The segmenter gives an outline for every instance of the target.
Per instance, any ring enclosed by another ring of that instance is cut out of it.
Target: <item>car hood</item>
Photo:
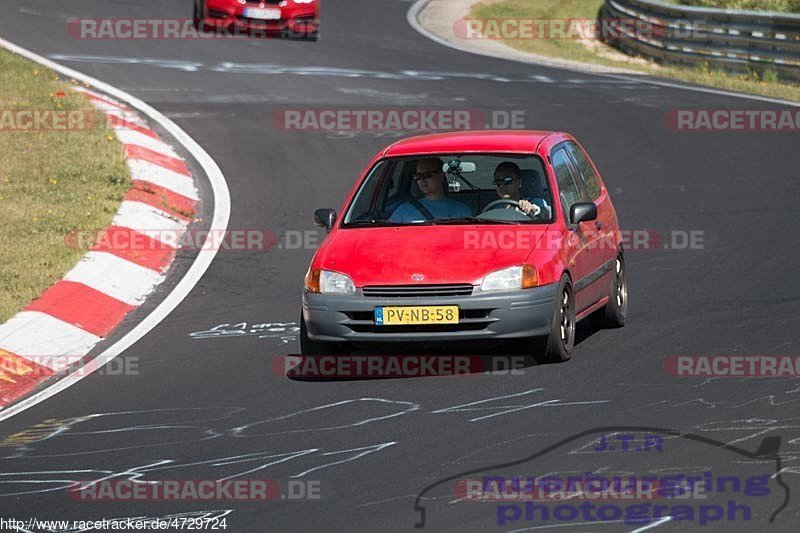
[[[340,272],[350,276],[358,288],[367,285],[446,284],[455,283],[478,284],[487,273],[504,268],[522,264],[550,226],[529,225],[443,225],[337,229],[324,241],[315,258],[313,267]]]

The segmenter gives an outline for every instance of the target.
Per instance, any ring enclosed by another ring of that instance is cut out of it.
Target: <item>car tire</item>
[[[301,355],[332,355],[337,354],[337,344],[335,343],[316,341],[309,338],[305,321],[301,312],[300,329],[300,333]]]
[[[611,282],[608,303],[602,308],[593,313],[590,317],[593,326],[598,329],[607,328],[616,328],[623,327],[626,322],[628,303],[627,281],[626,274],[624,257],[621,251],[615,260],[614,271],[614,276]]]
[[[536,358],[542,363],[551,363],[564,362],[569,360],[574,347],[576,326],[574,294],[569,276],[565,273],[560,280],[556,294],[551,330],[548,336],[538,341],[539,349]]]
[[[317,31],[307,34],[305,38],[308,40],[313,41],[318,41],[320,38],[320,31],[318,27]]]

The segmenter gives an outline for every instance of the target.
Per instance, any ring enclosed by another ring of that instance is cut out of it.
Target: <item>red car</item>
[[[355,342],[446,341],[485,339],[521,339],[541,361],[567,361],[574,346],[576,320],[591,316],[596,324],[617,327],[624,325],[627,311],[627,289],[622,241],[615,209],[597,168],[577,141],[567,133],[534,131],[477,131],[418,136],[394,143],[374,157],[347,198],[340,218],[334,209],[317,209],[314,222],[330,231],[313,258],[306,275],[302,297],[301,340],[303,354],[347,353]]]
[[[195,0],[194,9],[194,19],[212,27],[228,27],[235,26],[247,30],[260,31],[288,36],[304,37],[314,40],[319,38],[319,0]]]

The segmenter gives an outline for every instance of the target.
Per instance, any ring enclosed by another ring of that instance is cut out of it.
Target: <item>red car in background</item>
[[[473,131],[420,136],[398,141],[376,155],[347,198],[341,217],[332,209],[317,209],[314,222],[330,231],[309,265],[302,296],[301,343],[303,355],[347,353],[353,344],[362,342],[445,341],[488,339],[522,339],[534,357],[547,361],[567,361],[574,346],[576,321],[591,316],[597,325],[617,327],[625,324],[628,299],[623,246],[616,213],[597,168],[577,141],[567,133],[531,131]]]
[[[234,26],[246,30],[261,31],[289,37],[300,37],[315,40],[319,38],[319,0],[195,0],[194,9],[194,19],[212,27],[229,27]]]

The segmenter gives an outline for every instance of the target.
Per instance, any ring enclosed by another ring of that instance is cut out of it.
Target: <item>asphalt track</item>
[[[191,2],[144,0],[76,1],[4,0],[0,36],[134,94],[172,118],[213,156],[226,176],[232,199],[230,228],[308,231],[315,207],[338,206],[368,158],[393,139],[370,132],[349,136],[278,131],[268,122],[272,112],[285,108],[395,106],[524,110],[527,128],[568,130],[581,139],[601,169],[626,229],[704,231],[704,250],[630,251],[628,261],[631,310],[627,328],[599,332],[583,326],[573,359],[567,364],[525,367],[524,375],[311,382],[276,376],[269,366],[274,356],[300,351],[291,330],[200,338],[190,335],[221,325],[297,322],[302,278],[313,250],[273,250],[267,253],[220,252],[196,288],[171,315],[121,357],[138,361],[138,376],[90,376],[64,392],[0,424],[0,440],[40,425],[46,438],[0,447],[0,514],[5,517],[79,520],[226,511],[229,531],[343,530],[348,531],[411,531],[421,515],[413,508],[418,494],[440,480],[518,460],[515,475],[571,471],[635,472],[709,470],[730,475],[776,472],[776,462],[690,439],[666,438],[665,451],[584,454],[586,440],[568,440],[580,432],[610,433],[604,426],[644,426],[697,435],[755,452],[765,437],[780,437],[781,480],[799,495],[800,385],[792,379],[704,380],[671,378],[662,367],[671,354],[799,354],[800,332],[797,231],[797,135],[789,133],[676,133],[663,126],[664,113],[679,108],[763,109],[771,104],[507,62],[458,52],[426,39],[405,23],[409,2],[378,0],[325,3],[322,40],[317,43],[268,40],[158,41],[80,41],[66,34],[68,17],[190,17]],[[320,481],[322,497],[314,501],[241,502],[79,502],[67,497],[64,480],[110,477],[143,479],[218,479],[245,476]],[[531,528],[555,524],[523,519],[498,527],[493,504],[447,504],[455,498],[446,482],[424,495],[429,530],[473,530]],[[751,499],[754,523],[718,521],[716,528],[738,531],[794,531],[800,522],[797,506],[791,499],[770,525],[766,520],[789,496],[776,490],[769,498]],[[631,531],[637,525],[558,522],[567,531]],[[697,529],[697,521],[669,521],[652,528],[664,531]],[[567,438],[567,442],[536,458],[530,456]]]

